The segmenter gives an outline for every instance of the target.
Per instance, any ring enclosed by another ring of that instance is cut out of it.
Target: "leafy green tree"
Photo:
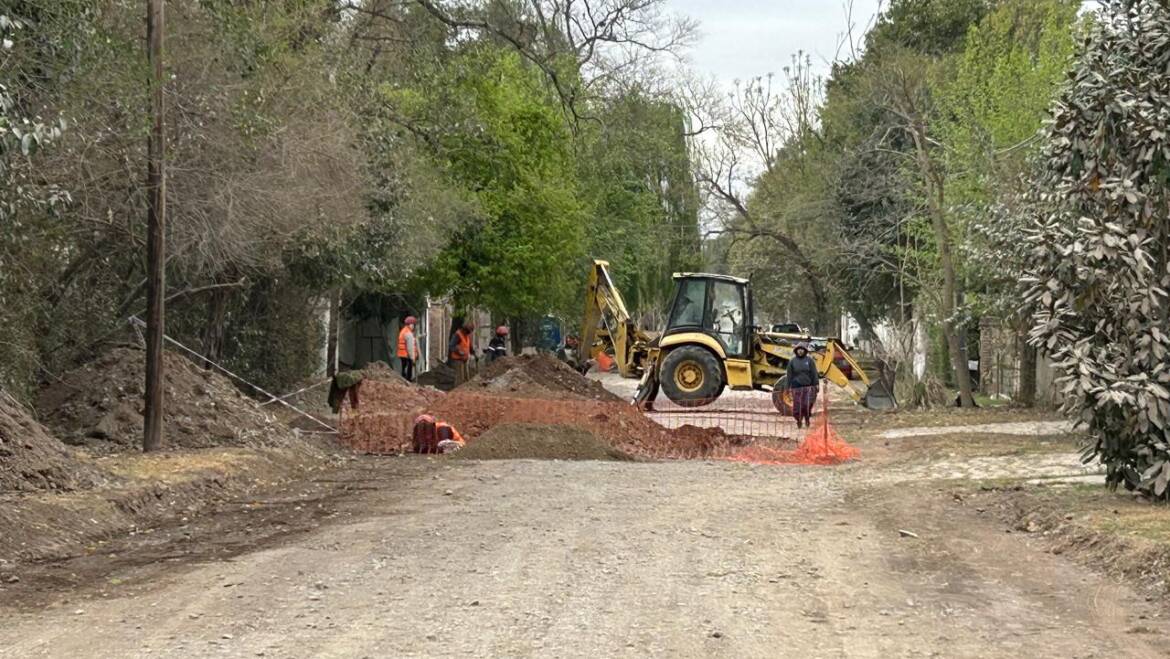
[[[631,90],[605,101],[604,109],[598,113],[604,120],[584,127],[578,138],[578,162],[583,196],[588,206],[588,249],[590,256],[610,260],[615,279],[632,313],[649,315],[654,322],[661,318],[673,290],[672,273],[697,269],[701,266],[697,191],[694,184],[683,110],[674,103],[641,90]]]
[[[1107,483],[1166,499],[1170,490],[1170,314],[1170,143],[1165,117],[1170,116],[1170,11],[1160,0],[1110,0],[1092,25],[1086,45],[1078,53],[1070,82],[1053,106],[1053,122],[1046,132],[1042,165],[1032,183],[1039,213],[1030,241],[1034,249],[1028,269],[1031,286],[1026,299],[1033,312],[1032,341],[1055,361],[1066,410],[1083,422],[1095,441],[1086,451],[1086,458],[1098,457],[1107,467]]]
[[[538,71],[524,65],[518,54],[479,43],[458,54],[452,62],[434,75],[439,94],[425,96],[422,89],[387,90],[387,100],[401,108],[402,114],[422,116],[424,122],[447,114],[460,117],[456,128],[434,133],[434,154],[453,181],[474,192],[481,217],[463,227],[422,274],[436,290],[451,292],[459,305],[481,305],[507,318],[574,309],[575,273],[584,257],[584,208],[579,196],[569,130],[564,116],[551,97]]]
[[[1022,338],[1030,322],[1019,304],[1019,269],[1026,257],[1022,239],[1018,204],[1026,174],[1038,149],[1040,131],[1055,93],[1063,81],[1074,51],[1077,15],[1081,3],[1074,0],[1004,0],[968,32],[965,49],[938,94],[945,118],[940,135],[945,146],[948,172],[947,193],[954,210],[972,309],[978,314],[988,313],[1014,323]],[[1025,341],[1020,341],[1020,382],[1016,401],[1029,405],[1035,402],[1036,353]]]

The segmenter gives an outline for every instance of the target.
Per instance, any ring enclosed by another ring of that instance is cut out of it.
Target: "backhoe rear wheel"
[[[772,393],[772,401],[777,411],[786,416],[791,415],[793,408],[793,391],[788,387],[787,380],[787,375],[780,378],[774,385]]]
[[[711,403],[719,396],[723,388],[723,370],[718,358],[707,349],[697,346],[684,346],[670,351],[663,361],[659,379],[662,389],[671,401],[683,407],[700,407]]]

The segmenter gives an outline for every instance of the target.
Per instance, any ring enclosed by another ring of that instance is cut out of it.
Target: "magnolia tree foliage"
[[[1107,483],[1166,497],[1170,492],[1170,315],[1170,131],[1170,9],[1157,0],[1112,0],[1102,10],[1076,63],[1068,86],[1055,105],[1053,123],[1048,131],[1044,163],[1032,184],[1043,209],[1030,238],[1033,248],[1026,300],[1033,310],[1032,342],[1055,361],[1067,411],[1076,414],[1096,439],[1085,458],[1099,457],[1108,468]]]

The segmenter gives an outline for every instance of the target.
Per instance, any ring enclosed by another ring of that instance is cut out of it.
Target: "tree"
[[[1031,319],[1019,303],[1021,270],[1027,260],[1027,246],[1019,238],[1024,229],[1020,222],[1026,177],[1039,146],[1040,131],[1052,100],[1064,78],[1073,54],[1075,26],[1081,3],[1074,0],[1007,0],[1000,3],[968,32],[963,53],[938,94],[944,120],[940,129],[948,170],[947,190],[959,232],[973,308],[1013,323],[1018,332],[1020,379],[1015,401],[1030,406],[1035,402],[1036,351],[1025,339]]]
[[[974,407],[973,392],[967,364],[966,345],[961,339],[959,328],[961,310],[959,306],[963,293],[946,190],[946,173],[937,149],[938,142],[934,135],[933,112],[929,90],[929,78],[933,73],[934,62],[918,55],[905,53],[891,57],[885,67],[886,75],[879,78],[876,95],[881,106],[900,121],[895,125],[907,135],[912,145],[912,155],[934,240],[938,266],[942,274],[942,289],[938,295],[940,322],[950,358],[953,377],[959,391],[959,402],[962,407]]]
[[[776,213],[752,203],[750,198],[754,187],[763,180],[782,176],[794,157],[801,157],[814,136],[815,113],[820,100],[820,81],[811,75],[811,61],[802,54],[794,57],[791,65],[784,68],[782,82],[774,88],[774,76],[759,77],[739,84],[727,98],[720,98],[710,87],[692,83],[687,96],[694,124],[709,135],[696,140],[696,177],[703,192],[713,231],[730,234],[733,243],[763,241],[780,252],[754,251],[756,256],[765,255],[766,261],[794,264],[791,276],[800,279],[812,300],[813,326],[825,329],[831,315],[825,274],[809,256],[790,226],[786,226]]]
[[[1053,122],[1045,133],[1042,165],[1032,181],[1038,214],[1029,241],[1033,247],[1027,280],[1030,285],[1026,299],[1033,313],[1032,342],[1054,360],[1065,410],[1079,418],[1094,439],[1085,458],[1099,458],[1107,467],[1106,484],[1139,490],[1163,499],[1170,494],[1170,340],[1170,176],[1170,136],[1165,127],[1170,108],[1170,9],[1158,0],[1110,0],[1093,22],[1068,83],[1053,106]]]
[[[673,290],[672,273],[700,269],[699,201],[691,164],[684,111],[668,97],[636,86],[604,101],[603,122],[588,125],[578,134],[577,163],[590,230],[586,238],[589,255],[609,260],[616,283],[633,315],[646,317],[651,327],[661,321]]]
[[[520,56],[489,43],[466,46],[441,68],[435,69],[426,89],[387,89],[387,98],[412,125],[430,135],[433,155],[456,183],[473,192],[480,212],[477,220],[465,224],[423,274],[435,291],[451,292],[459,306],[481,305],[507,318],[576,309],[574,277],[583,258],[584,214],[577,186],[568,123],[547,92],[538,71],[524,64]]]
[[[65,120],[29,114],[29,108],[35,105],[29,97],[29,80],[34,76],[38,58],[36,35],[23,18],[0,9],[0,165],[0,242],[0,327],[8,328],[0,337],[0,387],[24,393],[40,360],[31,346],[35,341],[38,312],[36,291],[40,284],[39,274],[45,266],[44,261],[52,259],[36,249],[30,250],[31,238],[41,233],[42,225],[28,221],[30,215],[50,214],[69,202],[69,192],[43,183],[38,152],[60,138],[65,125]]]

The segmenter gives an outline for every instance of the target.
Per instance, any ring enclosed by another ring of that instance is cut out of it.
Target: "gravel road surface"
[[[212,561],[129,565],[88,586],[35,606],[0,595],[0,657],[643,657],[1165,657],[1167,635],[1159,608],[1125,587],[1042,550],[1037,542],[955,505],[929,481],[890,485],[865,478],[866,468],[787,468],[699,462],[643,463],[523,461],[474,462],[418,461],[406,474],[391,460],[360,488],[330,503],[334,511],[313,529]]]

